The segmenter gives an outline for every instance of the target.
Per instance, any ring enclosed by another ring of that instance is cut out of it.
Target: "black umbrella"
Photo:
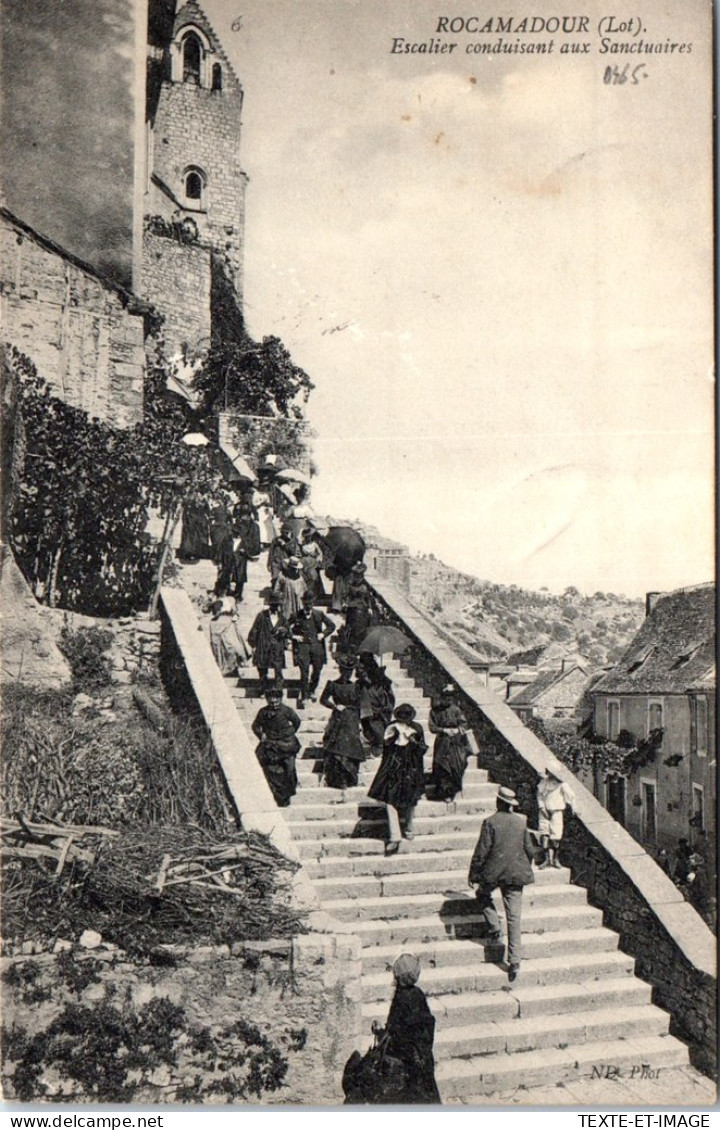
[[[397,655],[401,655],[412,645],[412,641],[405,636],[399,629],[389,625],[377,625],[369,630],[359,647],[359,652],[371,652],[378,655],[390,653]]]
[[[362,561],[366,546],[362,537],[353,527],[343,526],[334,526],[329,529],[323,540],[326,548],[330,555],[335,569],[340,573],[348,573],[352,566]]]

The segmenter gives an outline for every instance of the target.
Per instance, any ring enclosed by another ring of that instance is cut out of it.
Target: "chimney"
[[[561,674],[566,673],[570,668],[571,664],[571,660],[567,658],[563,658],[561,661]]]
[[[650,615],[654,609],[658,599],[662,594],[661,592],[654,591],[646,593],[645,611],[646,617]]]

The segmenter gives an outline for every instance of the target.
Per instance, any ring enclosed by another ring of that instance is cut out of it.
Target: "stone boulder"
[[[72,682],[70,669],[56,642],[62,627],[62,614],[38,605],[8,546],[0,546],[0,602],[1,618],[0,651],[2,659],[2,678],[5,683],[15,682],[50,689],[57,689]]]

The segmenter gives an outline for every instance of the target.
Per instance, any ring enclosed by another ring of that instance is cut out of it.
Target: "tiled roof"
[[[513,685],[530,684],[534,682],[538,676],[537,670],[531,671],[515,671],[510,673],[506,678],[506,682]]]
[[[592,694],[599,693],[684,693],[690,688],[710,689],[709,679],[715,687],[715,586],[712,583],[673,591],[660,597],[625,653],[613,669],[602,677],[592,689]]]
[[[579,671],[586,676],[584,669],[576,665],[564,671],[552,670],[542,671],[529,685],[524,687],[508,699],[508,705],[515,706],[529,706],[537,703],[548,690],[557,683],[561,682],[574,672]]]
[[[703,673],[688,686],[687,690],[692,691],[715,691],[717,683],[716,672],[716,664],[713,662],[704,673]]]

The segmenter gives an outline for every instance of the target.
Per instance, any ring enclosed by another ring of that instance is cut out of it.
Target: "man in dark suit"
[[[480,836],[471,861],[468,880],[471,885],[476,887],[476,897],[488,928],[491,941],[499,941],[502,937],[498,916],[492,898],[493,890],[500,887],[507,921],[509,982],[516,981],[519,972],[521,953],[521,912],[523,887],[534,882],[532,863],[534,849],[532,839],[526,825],[526,818],[514,811],[518,804],[515,793],[502,785],[497,792],[497,812],[483,822]]]
[[[300,671],[300,694],[297,704],[298,709],[304,708],[306,700],[315,701],[317,689],[322,669],[327,660],[327,654],[325,640],[335,632],[335,624],[320,608],[313,608],[313,593],[307,590],[302,597],[302,608],[290,621],[289,627],[291,633],[293,660]]]

